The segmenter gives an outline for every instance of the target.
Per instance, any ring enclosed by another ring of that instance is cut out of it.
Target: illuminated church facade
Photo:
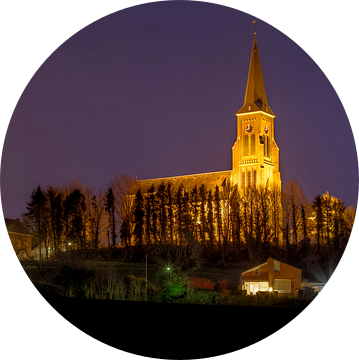
[[[244,101],[243,105],[236,114],[237,120],[237,133],[236,140],[232,148],[232,170],[224,171],[145,180],[137,180],[136,185],[132,188],[131,195],[135,195],[139,188],[143,194],[153,185],[156,189],[163,182],[171,182],[175,189],[182,187],[188,191],[195,186],[200,187],[203,183],[208,190],[214,190],[217,185],[222,191],[224,186],[243,188],[254,187],[270,187],[274,184],[280,192],[281,188],[281,179],[279,169],[279,149],[274,138],[274,122],[275,116],[268,104],[258,50],[257,41],[255,36],[252,50],[250,64]]]

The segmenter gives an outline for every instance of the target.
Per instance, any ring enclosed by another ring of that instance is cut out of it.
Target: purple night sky
[[[232,169],[232,147],[236,138],[236,112],[243,103],[253,39],[253,17],[233,9],[212,4],[195,2],[160,2],[133,7],[109,15],[89,25],[62,44],[42,65],[26,87],[13,114],[5,139],[1,167],[1,198],[5,217],[16,218],[25,212],[32,190],[39,185],[64,185],[74,179],[91,187],[104,190],[115,175],[132,174],[141,179],[220,171]],[[336,93],[325,75],[307,54],[290,39],[268,24],[257,20],[257,41],[269,105],[275,114],[275,137],[280,150],[280,169],[283,187],[289,180],[295,180],[301,185],[308,200],[327,191],[342,200],[345,206],[356,205],[358,192],[358,163],[353,135],[344,109]]]

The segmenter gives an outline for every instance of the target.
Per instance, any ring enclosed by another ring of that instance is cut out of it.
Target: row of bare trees
[[[90,249],[95,250],[104,245],[113,249],[119,243],[124,246],[161,244],[166,245],[187,245],[194,242],[202,246],[203,252],[219,251],[224,257],[228,251],[235,251],[237,257],[244,252],[251,262],[255,261],[262,249],[271,249],[298,251],[302,249],[318,252],[330,250],[342,252],[349,238],[355,215],[354,207],[346,208],[340,200],[326,193],[309,202],[298,183],[291,181],[283,187],[283,191],[274,184],[269,184],[265,187],[256,187],[241,189],[231,187],[228,180],[213,189],[207,189],[205,184],[187,190],[182,186],[175,188],[171,182],[163,182],[156,188],[152,185],[143,193],[139,190],[132,196],[128,196],[135,183],[135,178],[131,176],[122,175],[114,178],[106,191],[97,191],[77,183],[71,183],[67,186],[55,188],[48,186],[44,191],[40,186],[32,192],[23,221],[32,232],[41,256],[47,258],[65,249]]]
[[[291,180],[282,190],[274,184],[269,184],[265,187],[256,187],[241,189],[229,186],[229,182],[225,181],[221,187],[217,186],[213,191],[204,185],[187,190],[183,186],[175,190],[171,182],[162,182],[156,190],[152,185],[143,193],[139,189],[133,198],[132,219],[132,230],[128,228],[129,224],[122,223],[122,240],[129,245],[158,244],[170,244],[181,245],[193,239],[210,250],[215,247],[226,254],[228,248],[247,251],[250,259],[253,263],[260,248],[289,249],[293,251],[309,245],[311,250],[319,253],[324,249],[342,252],[349,238],[355,215],[354,207],[346,208],[341,201],[327,193],[316,197],[311,203],[307,200],[299,184]]]
[[[118,242],[120,225],[128,216],[130,204],[130,199],[126,196],[136,180],[131,176],[122,175],[114,178],[107,191],[98,191],[74,181],[68,185],[55,188],[49,185],[45,190],[38,186],[31,194],[30,201],[27,205],[27,211],[22,218],[24,225],[33,233],[33,246],[37,246],[38,257],[47,259],[51,256],[69,248],[83,250],[88,249],[95,250],[107,243],[109,248],[115,248]]]

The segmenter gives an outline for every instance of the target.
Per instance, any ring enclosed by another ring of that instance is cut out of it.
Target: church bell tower
[[[279,169],[279,149],[275,141],[274,134],[274,120],[275,116],[268,104],[262,73],[255,31],[255,36],[251,56],[245,96],[243,105],[236,114],[237,118],[237,138],[232,149],[233,155],[233,164],[231,180],[232,185],[237,184],[239,188],[253,187],[257,187],[261,186],[270,188],[274,184],[281,189],[281,181]]]

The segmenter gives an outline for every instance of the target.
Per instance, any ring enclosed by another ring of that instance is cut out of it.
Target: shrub
[[[220,280],[219,283],[219,288],[222,290],[227,290],[228,288],[228,283],[229,283],[228,279],[222,279],[224,280]]]
[[[166,302],[168,301],[172,301],[176,299],[180,299],[184,297],[187,290],[188,284],[188,278],[184,276],[174,276],[171,280],[167,279],[163,282],[163,285],[162,300]]]
[[[126,299],[136,301],[143,301],[149,299],[147,298],[152,298],[157,295],[157,288],[153,284],[149,282],[144,278],[139,278],[129,275],[124,278],[124,283],[126,287]]]
[[[215,283],[208,279],[204,278],[192,277],[191,280],[191,286],[197,289],[202,289],[213,290]]]
[[[97,277],[94,271],[83,268],[74,268],[63,264],[60,271],[60,275],[57,275],[55,279],[55,283],[64,287],[66,291],[66,296],[71,297],[85,297],[89,289],[93,289],[96,285],[97,281]]]
[[[200,290],[192,288],[189,288],[186,293],[186,295],[184,299],[183,300],[184,303],[192,304],[213,305],[218,305],[223,303],[223,299],[224,299],[223,295],[218,293],[214,291],[204,290]]]

